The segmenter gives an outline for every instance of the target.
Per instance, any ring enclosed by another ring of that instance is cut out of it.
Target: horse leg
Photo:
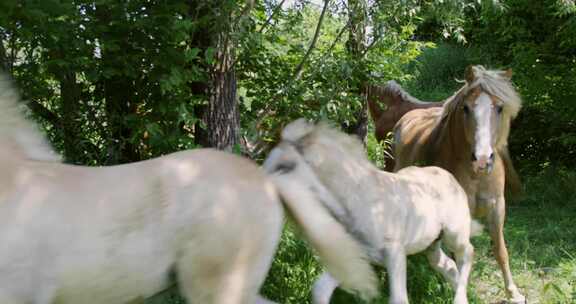
[[[250,255],[236,254],[220,255],[216,252],[198,252],[190,249],[190,253],[184,253],[177,264],[177,274],[179,282],[180,290],[188,303],[217,304],[273,304],[258,294],[269,267],[272,255],[264,256],[251,250]]]
[[[493,251],[500,267],[504,278],[505,287],[508,299],[513,303],[526,303],[525,298],[519,291],[513,280],[509,264],[509,257],[505,242],[503,231],[505,216],[505,202],[504,197],[500,197],[497,201],[490,213],[488,220],[489,230],[493,245]]]
[[[455,253],[456,262],[458,266],[459,276],[457,282],[457,286],[455,290],[455,297],[454,304],[468,304],[467,295],[467,289],[468,281],[472,266],[473,260],[474,250],[473,246],[469,243],[469,238],[465,238],[464,240],[455,246],[454,255]]]
[[[385,249],[384,255],[385,257],[385,263],[388,274],[390,294],[389,304],[409,304],[406,285],[407,283],[407,269],[406,255],[403,247],[398,245]]]
[[[316,281],[313,288],[313,304],[329,304],[331,298],[334,291],[338,286],[339,282],[331,276],[328,272],[324,272]]]
[[[457,268],[456,263],[448,256],[444,252],[441,247],[441,241],[436,241],[428,250],[426,253],[429,262],[432,267],[441,274],[442,274],[446,281],[451,285],[454,290],[456,290],[457,284],[457,279],[459,276],[459,272]]]
[[[273,303],[260,296],[259,291],[268,271],[280,237],[281,221],[277,220],[273,225],[266,225],[257,230],[250,230],[250,235],[238,228],[236,234],[227,234],[231,228],[200,230],[202,236],[186,242],[180,242],[180,253],[175,265],[178,283],[182,294],[188,303],[217,304],[256,304]]]

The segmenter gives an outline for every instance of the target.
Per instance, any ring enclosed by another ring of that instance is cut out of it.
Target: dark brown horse
[[[519,183],[508,154],[507,143],[511,122],[521,108],[521,100],[510,80],[512,71],[490,71],[481,66],[470,66],[466,72],[466,82],[463,87],[445,101],[442,107],[432,107],[412,110],[403,115],[394,127],[394,141],[395,171],[414,164],[439,166],[451,172],[456,178],[467,193],[469,206],[472,216],[476,218],[486,218],[493,243],[493,250],[503,275],[507,296],[512,303],[524,303],[525,299],[513,281],[509,265],[509,258],[504,238],[503,230],[505,215],[505,204],[504,191],[506,179],[512,179],[512,184]]]
[[[396,81],[392,80],[387,82],[384,86],[370,85],[367,90],[367,98],[369,111],[374,121],[375,127],[375,136],[378,141],[384,141],[393,130],[394,126],[403,115],[411,110],[442,106],[443,102],[434,102],[422,101],[412,96],[402,89],[402,88]],[[394,168],[394,158],[386,157],[385,170],[391,172]],[[390,150],[387,154],[391,154]]]

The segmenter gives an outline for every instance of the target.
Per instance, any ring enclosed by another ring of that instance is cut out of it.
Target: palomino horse
[[[415,109],[424,109],[436,107],[442,107],[445,101],[422,101],[412,96],[407,92],[394,80],[390,80],[384,86],[374,85],[368,86],[367,101],[369,110],[375,126],[375,138],[379,141],[384,141],[393,130],[397,122],[401,119],[404,114]],[[506,187],[510,194],[515,195],[519,195],[521,191],[521,181],[514,168],[507,149],[503,149],[501,157],[505,164],[506,174]],[[395,163],[394,158],[388,157],[385,160],[385,170],[390,172],[394,171]],[[393,157],[393,151],[386,152]]]
[[[375,138],[382,143],[392,131],[398,120],[406,113],[415,109],[424,109],[434,107],[441,107],[443,103],[439,102],[422,101],[412,96],[402,89],[400,85],[392,79],[383,86],[373,85],[369,85],[367,91],[367,98],[368,108],[375,125]],[[393,158],[387,157],[385,160],[385,167],[386,171],[393,171],[395,162]],[[381,106],[385,107],[383,110]]]
[[[517,177],[506,150],[511,121],[520,110],[521,100],[510,81],[511,71],[490,71],[481,66],[470,66],[466,72],[466,84],[451,97],[446,100],[442,108],[416,109],[405,114],[397,123],[394,130],[394,154],[396,158],[396,170],[415,164],[435,165],[446,169],[452,173],[466,191],[471,212],[474,218],[487,217],[488,225],[493,244],[493,250],[504,277],[505,287],[509,300],[515,303],[522,303],[526,301],[513,281],[509,265],[509,259],[503,233],[505,214],[505,200],[504,196],[505,178]]]
[[[283,130],[282,141],[270,154],[264,165],[265,169],[282,182],[297,180],[319,180],[321,184],[314,186],[320,197],[329,197],[333,195],[335,199],[323,199],[326,209],[360,241],[372,262],[383,265],[387,268],[390,285],[390,304],[408,303],[406,283],[406,256],[426,250],[431,265],[442,274],[455,290],[455,304],[467,303],[466,290],[473,257],[473,248],[469,240],[473,224],[467,202],[466,193],[450,173],[438,167],[410,167],[395,173],[380,171],[367,159],[362,145],[357,138],[335,130],[322,124],[316,126],[298,119]],[[328,269],[316,283],[313,295],[315,304],[328,304],[334,290],[340,283]],[[442,251],[441,242],[456,255],[456,263]]]
[[[19,107],[17,95],[5,78],[0,78],[0,304],[94,304],[98,303],[119,304],[138,301],[158,293],[173,283],[170,278],[175,278],[188,303],[248,304],[269,302],[258,295],[276,249],[283,224],[282,199],[331,272],[346,282],[346,286],[369,299],[377,293],[374,274],[359,243],[342,228],[323,207],[307,181],[293,182],[280,188],[253,162],[231,154],[208,149],[178,152],[155,159],[124,165],[94,168],[62,164],[32,123],[26,120]]]

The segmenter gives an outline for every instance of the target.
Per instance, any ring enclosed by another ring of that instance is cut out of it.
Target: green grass
[[[516,282],[531,304],[540,303],[553,304],[576,303],[576,230],[574,226],[576,219],[576,196],[573,188],[576,184],[576,173],[559,170],[550,170],[537,176],[525,180],[526,193],[522,199],[509,205],[507,209],[506,237],[508,245],[512,270]],[[280,303],[294,304],[310,303],[311,295],[311,286],[321,269],[314,256],[305,243],[289,224],[284,233],[277,254],[262,291],[265,296]],[[476,250],[475,261],[468,290],[470,303],[499,303],[505,299],[500,271],[492,255],[489,236],[485,233],[473,239]],[[441,304],[452,303],[453,292],[440,276],[431,269],[423,255],[416,255],[409,258],[408,273],[408,286],[411,303]],[[384,269],[378,267],[382,296],[373,303],[387,303],[387,282]],[[332,303],[361,303],[363,302],[338,289]],[[149,304],[174,304],[183,302],[172,293],[147,302]]]
[[[556,173],[548,172],[526,180],[526,193],[522,200],[509,204],[507,211],[506,236],[509,249],[511,266],[517,284],[531,303],[576,303],[576,230],[574,226],[576,215],[576,199],[571,188],[576,185],[576,173],[556,171]],[[264,288],[265,295],[281,303],[310,303],[310,288],[319,269],[317,264],[303,242],[297,239],[295,234],[289,228],[284,235],[281,247]],[[490,239],[487,233],[473,239],[476,250],[475,262],[469,286],[469,297],[472,303],[497,303],[505,299],[500,271],[492,255]],[[411,303],[452,303],[452,290],[429,266],[423,255],[410,256],[408,274],[409,280],[408,285]],[[382,297],[374,303],[387,303],[387,286],[384,269],[380,269]],[[333,303],[362,303],[339,291]]]

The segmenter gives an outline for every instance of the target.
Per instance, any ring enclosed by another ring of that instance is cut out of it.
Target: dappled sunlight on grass
[[[525,292],[529,303],[574,303],[576,299],[576,258],[574,254],[576,250],[576,230],[573,223],[576,218],[576,198],[570,185],[566,181],[566,176],[575,176],[570,174],[546,172],[542,175],[526,179],[526,193],[524,198],[508,207],[507,211],[506,236],[509,248],[511,266],[513,274],[520,289]],[[474,244],[477,249],[476,261],[472,278],[472,289],[487,303],[493,303],[504,298],[504,293],[501,287],[503,283],[497,266],[491,254],[489,235],[485,234],[474,240]],[[550,180],[550,176],[556,177]]]

